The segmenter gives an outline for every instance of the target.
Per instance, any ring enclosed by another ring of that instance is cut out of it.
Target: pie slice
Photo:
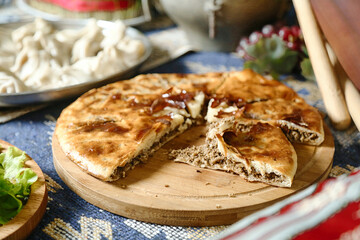
[[[280,99],[271,99],[267,101],[257,102],[245,105],[244,116],[249,118],[263,120],[278,126],[282,129],[291,142],[297,142],[312,145],[320,145],[324,140],[323,120],[317,109],[307,104],[304,100],[297,98],[292,101],[279,98]]]
[[[214,103],[216,100],[212,99],[209,101],[207,114],[206,114],[205,119],[209,122],[215,122],[222,118],[226,118],[231,116],[235,116],[243,118],[262,120],[281,128],[291,142],[295,142],[319,146],[324,140],[323,121],[321,115],[316,108],[309,105],[303,100],[300,98],[295,98],[292,100],[286,100],[279,98],[277,99],[272,99],[264,101],[242,104],[239,107],[234,104],[230,105],[226,102],[222,102],[215,105]]]
[[[210,96],[207,112],[205,119],[209,122],[217,121],[217,115],[223,113],[230,113],[238,110],[247,104],[250,103],[266,101],[270,99],[276,99],[280,98],[286,100],[291,100],[299,98],[296,92],[280,82],[276,80],[266,78],[248,69],[238,72],[229,72],[223,83],[216,89],[215,93]]]
[[[237,114],[239,111],[243,112],[242,117],[253,119],[263,120],[280,127],[286,134],[290,141],[303,143],[311,145],[320,145],[324,139],[323,121],[321,116],[317,109],[309,105],[291,89],[278,81],[267,79],[249,70],[245,70],[241,72],[230,72],[225,82],[216,90],[216,94],[212,95],[209,101],[207,113],[205,119],[209,122],[217,121],[222,118]]]
[[[231,172],[238,174],[251,182],[256,181],[282,187],[291,187],[297,167],[297,155],[292,145],[283,133],[281,129],[268,123],[255,120],[241,119],[225,118],[211,124],[206,138],[207,144],[200,146],[194,146],[183,149],[173,150],[170,154],[174,161],[181,162],[200,167]]]
[[[171,88],[161,94],[122,94],[110,92],[111,84],[103,88],[92,90],[80,97],[63,111],[57,122],[55,133],[62,149],[69,158],[91,175],[106,181],[113,181],[125,176],[126,172],[140,162],[147,160],[148,156],[168,141],[184,131],[193,124],[198,116],[203,103],[203,93],[189,93],[179,89]]]

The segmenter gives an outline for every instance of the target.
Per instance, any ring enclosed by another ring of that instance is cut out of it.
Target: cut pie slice
[[[209,96],[210,98],[205,119],[209,122],[217,121],[217,114],[230,113],[238,110],[249,103],[261,102],[273,99],[282,99],[291,101],[299,97],[295,91],[278,81],[273,79],[268,79],[256,73],[249,69],[239,72],[230,72],[223,83],[216,89],[215,93]]]
[[[107,181],[113,181],[125,175],[127,171],[142,161],[146,161],[149,155],[171,139],[184,131],[195,122],[194,118],[198,117],[203,103],[203,93],[190,93],[178,89],[172,88],[160,94],[113,94],[100,88],[83,95],[61,113],[56,126],[55,133],[62,149],[69,158],[86,171],[97,178]]]
[[[323,121],[321,116],[317,109],[309,105],[304,100],[297,98],[291,101],[283,99],[271,99],[267,101],[257,102],[245,105],[244,114],[245,117],[267,121],[280,127],[289,139],[290,141],[295,142],[303,143],[311,145],[319,145],[323,142],[324,138]]]
[[[317,109],[309,105],[303,100],[300,98],[294,98],[293,100],[275,99],[271,99],[264,101],[242,104],[238,106],[235,104],[230,105],[226,102],[222,102],[218,104],[213,103],[217,100],[212,99],[209,101],[208,110],[205,119],[209,122],[214,122],[226,117],[234,116],[244,118],[262,120],[281,128],[291,142],[295,142],[319,146],[324,140],[323,121],[321,115]]]
[[[285,187],[291,187],[297,167],[297,155],[292,145],[283,133],[281,129],[268,123],[255,120],[237,119],[230,117],[211,124],[207,135],[206,145],[189,147],[184,149],[173,150],[170,155],[175,161],[187,163],[195,166],[236,173],[248,180],[261,182],[276,186]]]

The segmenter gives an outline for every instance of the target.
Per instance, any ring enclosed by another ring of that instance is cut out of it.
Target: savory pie
[[[193,146],[183,149],[177,150],[173,150],[170,155],[174,161],[187,163],[196,166],[236,173],[243,177],[249,181],[257,181],[266,183],[277,186],[287,187],[291,187],[297,166],[297,155],[292,145],[288,140],[279,127],[261,121],[229,117],[210,124],[206,139],[207,144],[202,146]]]
[[[141,75],[129,80],[116,82],[97,89],[93,89],[79,97],[76,101],[63,110],[57,122],[55,134],[64,153],[74,162],[88,173],[102,180],[113,181],[125,176],[127,172],[140,162],[145,162],[151,154],[167,142],[196,124],[207,124],[209,129],[206,144],[201,148],[214,149],[213,156],[217,156],[223,161],[212,165],[201,164],[201,166],[234,172],[251,181],[259,181],[278,186],[290,187],[296,170],[296,154],[289,141],[320,145],[324,138],[321,116],[317,110],[309,105],[290,88],[275,80],[268,79],[249,70],[239,72],[210,73],[202,74],[153,74]],[[171,154],[176,160],[192,164],[191,154],[185,159],[187,149],[173,151]],[[207,159],[212,163],[216,159]]]
[[[104,91],[100,88],[89,91],[64,110],[58,120],[55,132],[63,151],[78,165],[91,174],[105,181],[112,181],[124,176],[126,172],[141,161],[146,161],[148,155],[157,149],[167,141],[184,131],[193,124],[199,114],[204,96],[203,92],[195,93],[188,93],[178,89],[172,88],[160,94],[129,94],[125,95],[111,91]]]
[[[322,143],[324,139],[324,134],[322,118],[317,109],[309,105],[303,100],[299,98],[295,98],[291,101],[280,98],[277,98],[245,105],[244,114],[247,118],[264,120],[270,122],[274,125],[279,126],[290,140],[290,141],[304,143],[311,145],[318,145]]]

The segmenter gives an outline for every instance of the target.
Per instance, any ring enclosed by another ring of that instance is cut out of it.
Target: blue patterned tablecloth
[[[58,176],[53,165],[51,145],[51,140],[57,118],[63,109],[74,100],[73,99],[50,105],[43,109],[28,114],[0,125],[0,138],[16,146],[25,151],[38,163],[45,175],[49,194],[49,200],[46,212],[42,220],[28,239],[153,239],[208,239],[226,228],[226,226],[208,227],[201,228],[164,226],[146,223],[126,218],[113,214],[89,204],[70,190]],[[200,73],[215,71],[242,70],[242,60],[228,53],[204,52],[197,53],[190,53],[162,66],[150,71],[152,72],[165,73],[176,72],[187,73],[191,72]],[[334,165],[331,172],[331,176],[336,176],[360,166],[360,135],[354,125],[344,131],[337,131],[331,126],[325,114],[325,121],[331,128],[335,141],[335,148]],[[324,112],[324,107],[315,82],[287,78],[282,81],[294,89],[312,105]]]

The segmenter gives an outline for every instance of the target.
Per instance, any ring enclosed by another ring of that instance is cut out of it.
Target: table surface
[[[59,177],[54,168],[51,146],[51,141],[56,122],[62,110],[71,103],[73,99],[58,102],[36,111],[27,114],[0,125],[0,138],[22,149],[35,160],[45,174],[49,195],[49,199],[46,212],[42,220],[28,239],[134,239],[209,239],[228,227],[224,226],[195,228],[191,227],[180,227],[157,225],[125,218],[111,213],[89,204],[70,190]],[[298,79],[292,75],[281,80],[296,91],[310,104],[318,108],[324,115],[325,122],[330,126],[335,142],[335,151],[333,168],[329,176],[338,176],[360,166],[360,135],[354,125],[344,131],[337,131],[331,125],[325,111],[321,97],[315,82]],[[149,71],[153,73],[200,73],[220,71],[242,70],[243,61],[231,53],[213,52],[191,52],[174,60]]]

